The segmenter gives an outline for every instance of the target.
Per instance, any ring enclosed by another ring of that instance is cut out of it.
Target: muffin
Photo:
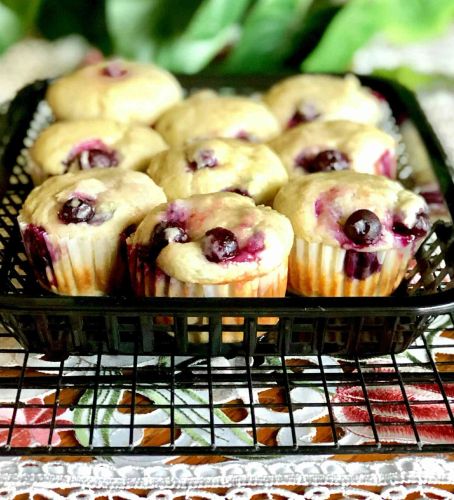
[[[290,218],[295,234],[295,242],[289,258],[289,291],[310,296],[387,296],[398,286],[406,271],[410,260],[422,242],[429,229],[428,208],[423,198],[405,189],[397,182],[384,177],[347,171],[319,173],[294,179],[279,191],[274,202],[274,208]]]
[[[119,60],[86,66],[58,79],[49,86],[46,98],[57,120],[102,119],[110,119],[125,123],[130,123],[134,122],[149,125],[153,124],[160,114],[182,99],[182,89],[177,80],[168,72],[153,65]]]
[[[276,119],[266,106],[247,97],[237,96],[221,96],[209,90],[196,93],[184,101],[176,105],[164,113],[157,122],[155,128],[162,136],[168,144],[174,147],[181,146],[188,142],[216,137],[241,139],[253,142],[264,142],[278,135],[280,128]]]
[[[343,119],[363,123],[377,124],[382,118],[379,101],[368,88],[362,87],[358,79],[351,74],[344,77],[324,75],[306,74],[289,77],[279,82],[270,88],[263,98],[264,102],[275,115],[283,129],[292,127],[305,122],[316,120],[327,121]]]
[[[131,231],[131,226],[138,224],[151,209],[166,200],[164,192],[145,173],[98,168],[92,170],[66,174],[50,178],[30,193],[19,214],[18,220],[26,253],[37,280],[42,287],[55,293],[67,295],[101,295],[109,293],[122,283],[126,267],[121,252],[121,243]]]
[[[134,125],[123,124],[110,120],[78,120],[66,122],[58,122],[51,125],[40,134],[29,151],[29,171],[36,186],[51,176],[79,170],[86,170],[96,167],[104,168],[113,167],[130,170],[145,170],[153,156],[159,152],[167,149],[167,145],[158,133],[151,128],[140,125]]]
[[[278,154],[291,177],[312,173],[333,171],[349,169],[358,172],[381,175],[394,179],[397,172],[396,149],[396,142],[393,137],[372,125],[362,124],[344,120],[337,120],[328,122],[314,122],[302,124],[288,130],[269,143],[270,147]]]
[[[158,206],[150,212],[137,229],[127,240],[130,277],[133,290],[136,296],[200,297],[280,297],[286,294],[288,257],[293,241],[293,231],[287,218],[269,207],[256,207],[252,199],[233,193],[215,193],[195,196]],[[242,332],[223,332],[223,340],[227,342],[241,340]],[[242,324],[243,318],[224,318],[224,323]],[[191,341],[207,341],[202,332],[201,336],[191,335]],[[262,318],[263,323],[275,324],[276,318]]]
[[[153,157],[147,172],[154,181],[163,188],[169,201],[190,196],[194,194],[203,194],[221,191],[235,192],[250,197],[258,204],[270,204],[279,188],[286,183],[288,179],[287,172],[276,154],[266,145],[254,144],[236,139],[208,139],[190,143],[176,148],[171,149]]]

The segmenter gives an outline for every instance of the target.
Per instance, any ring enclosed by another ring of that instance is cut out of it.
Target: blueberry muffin
[[[370,90],[362,86],[357,78],[352,75],[341,76],[318,75],[305,74],[290,77],[279,82],[272,86],[264,96],[263,100],[276,117],[283,129],[292,127],[305,122],[316,120],[326,121],[343,119],[363,123],[377,124],[382,117],[379,101]]]
[[[422,242],[429,229],[428,208],[423,198],[405,189],[397,182],[384,177],[347,171],[311,174],[295,179],[279,190],[274,202],[274,208],[290,218],[295,234],[295,241],[289,260],[289,289],[295,293],[312,296],[386,296],[393,292],[403,278],[410,260]]]
[[[101,295],[109,293],[122,283],[126,267],[120,250],[121,244],[132,229],[132,225],[137,225],[152,208],[166,200],[164,192],[145,173],[100,168],[91,170],[51,177],[33,190],[27,198],[19,215],[18,220],[27,256],[40,285],[52,292],[65,295]]]
[[[149,125],[153,124],[162,113],[182,99],[182,89],[177,80],[168,72],[153,65],[119,60],[86,66],[58,79],[49,86],[46,98],[57,120],[99,119],[104,118],[126,123],[134,122]]]
[[[221,191],[235,192],[250,197],[258,204],[270,204],[279,188],[285,184],[288,179],[287,172],[276,154],[266,145],[254,144],[236,139],[208,139],[190,143],[184,146],[171,149],[153,157],[147,172],[154,181],[163,188],[169,201],[190,196],[194,194],[203,194]]]
[[[270,147],[278,154],[286,168],[290,177],[313,173],[343,170],[349,169],[358,172],[381,175],[394,179],[397,173],[396,150],[396,143],[393,137],[372,125],[362,124],[344,120],[325,122],[314,122],[302,124],[288,130],[269,143]]]
[[[113,167],[130,170],[145,170],[153,156],[167,148],[166,144],[159,134],[149,127],[134,124],[130,125],[120,123],[110,120],[78,120],[66,122],[58,122],[51,125],[40,134],[29,151],[29,171],[36,186],[49,177],[74,171]]]
[[[155,127],[170,146],[177,147],[193,141],[211,138],[235,138],[255,142],[264,142],[278,135],[280,128],[276,119],[266,106],[247,97],[237,96],[221,96],[212,91],[202,91],[193,95],[184,101],[176,105],[162,115],[157,122]]]
[[[133,290],[136,296],[203,297],[280,297],[286,294],[288,257],[293,241],[293,231],[287,218],[269,207],[256,207],[252,199],[233,193],[216,193],[195,196],[161,205],[153,209],[128,239],[129,270]],[[239,333],[224,332],[223,341],[239,341]],[[242,323],[243,318],[228,318],[225,322]],[[276,318],[261,318],[266,322],[274,323]],[[203,337],[192,339],[201,342]]]

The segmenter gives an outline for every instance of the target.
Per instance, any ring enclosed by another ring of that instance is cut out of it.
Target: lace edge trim
[[[366,463],[326,461],[320,462],[276,462],[268,464],[249,462],[245,464],[231,463],[227,466],[216,466],[211,469],[212,477],[202,477],[199,466],[180,464],[176,466],[157,466],[141,468],[128,466],[116,468],[107,464],[80,464],[57,462],[51,463],[50,468],[59,468],[60,472],[49,472],[49,464],[30,461],[14,463],[9,462],[4,467],[0,462],[0,487],[23,486],[57,487],[66,488],[83,487],[106,488],[150,488],[225,487],[286,485],[303,486],[326,485],[350,486],[355,485],[381,486],[403,484],[433,484],[454,485],[454,461],[430,457],[419,459],[406,458],[391,461]],[[316,468],[314,472],[302,473],[298,469],[304,468]],[[286,467],[286,473],[276,473],[275,468]],[[358,467],[362,468],[361,473],[353,470]],[[255,465],[257,472],[250,471]],[[130,476],[142,472],[140,476]],[[188,477],[178,477],[184,474]],[[261,475],[257,474],[260,469]]]

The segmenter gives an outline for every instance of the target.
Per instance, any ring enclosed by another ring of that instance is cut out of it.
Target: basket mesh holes
[[[138,341],[140,332],[140,319],[137,317],[124,317],[120,316],[117,318],[118,324],[119,334],[119,338],[121,343],[131,343],[133,344]]]
[[[60,316],[48,315],[47,318],[48,326],[47,324],[48,331],[48,335],[55,341],[59,341],[59,342],[63,341],[66,336],[67,332],[70,331],[70,321],[68,316]]]
[[[17,216],[18,212],[17,208],[13,205],[6,205],[5,207],[8,213],[13,216]]]
[[[97,346],[99,342],[106,341],[108,334],[105,321],[103,317],[97,316],[83,316],[83,327],[86,335],[87,341],[90,345]]]

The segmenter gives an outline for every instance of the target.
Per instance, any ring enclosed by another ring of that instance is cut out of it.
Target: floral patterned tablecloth
[[[283,455],[266,458],[225,458],[223,462],[213,463],[210,458],[182,459],[166,456],[164,446],[162,456],[132,456],[100,457],[66,460],[50,459],[3,458],[0,462],[0,494],[4,498],[12,498],[22,493],[43,495],[47,498],[58,498],[62,495],[78,498],[94,498],[99,495],[138,498],[146,489],[150,498],[175,498],[184,495],[205,498],[246,498],[260,494],[323,499],[338,494],[347,497],[405,499],[410,493],[433,494],[440,498],[452,498],[454,494],[443,488],[454,485],[454,463],[449,455],[375,456]],[[126,446],[131,443],[127,424],[132,416],[117,407],[124,400],[126,389],[104,388],[96,393],[97,403],[102,408],[93,415],[89,406],[93,403],[94,392],[91,388],[76,396],[73,405],[52,415],[52,409],[38,408],[56,392],[45,388],[3,389],[0,394],[0,424],[6,427],[13,417],[11,405],[19,399],[23,404],[14,416],[16,424],[30,424],[30,428],[15,428],[9,437],[6,429],[0,431],[0,445],[25,446],[68,445],[68,435],[74,446]],[[454,359],[454,329],[449,316],[438,317],[423,338],[418,339],[410,349],[394,358],[386,357],[371,359],[363,364],[363,372],[389,370],[397,364],[402,374],[409,371],[429,372],[431,359],[440,364],[440,369],[452,371],[453,366],[445,363]],[[411,401],[429,401],[431,405],[413,404],[412,409],[421,442],[454,444],[454,424],[424,425],[424,420],[450,421],[436,381],[423,384],[405,384],[406,396]],[[65,377],[90,375],[100,361],[97,356],[70,357],[64,363],[47,361],[40,355],[27,355],[14,339],[6,335],[1,338],[0,366],[5,370],[25,366],[28,371],[51,374],[59,369]],[[370,385],[368,391],[379,439],[384,442],[414,442],[404,405],[385,404],[400,399],[395,386],[385,387]],[[354,386],[329,386],[329,400],[348,404],[335,408],[334,420],[341,423],[340,445],[361,445],[374,439],[370,426],[348,426],[349,422],[366,422],[368,418],[361,389]],[[176,424],[198,424],[182,431],[174,443],[178,446],[203,446],[210,443],[208,411],[194,408],[208,403],[208,390],[181,388],[174,393],[175,400],[188,405],[175,411]],[[291,388],[291,404],[300,405],[293,413],[295,424],[309,424],[327,416],[326,395],[321,387],[304,384]],[[252,403],[257,404],[254,414],[256,424],[272,423],[281,427],[275,436],[278,446],[292,445],[287,413],[260,405],[266,386],[253,388]],[[242,428],[221,425],[233,423],[227,413],[215,409],[214,419],[219,425],[215,437],[217,445],[251,445],[251,434]],[[145,442],[147,428],[169,423],[169,411],[161,410],[135,414],[134,447]],[[252,394],[246,388],[217,385],[212,394],[213,402],[243,401],[247,409]],[[159,404],[170,403],[170,390],[159,388],[159,384],[139,384],[136,393]],[[101,358],[103,372],[129,368],[132,356],[105,356]],[[290,371],[294,365],[308,373],[319,373],[319,359],[314,357],[286,359]],[[316,425],[296,428],[298,444],[320,445]],[[245,367],[246,358],[213,358],[212,368],[227,371]],[[355,368],[347,362],[324,355],[322,361],[325,372],[338,373]],[[170,357],[138,357],[138,367],[170,365]],[[176,374],[189,365],[195,368],[204,360],[178,358],[174,361]],[[96,424],[103,424],[90,438],[86,427],[76,428],[93,418]],[[445,383],[444,388],[454,410],[454,383]],[[270,357],[264,360],[270,374],[281,359]],[[240,421],[250,423],[251,413],[246,411]],[[390,420],[402,423],[398,426],[379,425]],[[49,425],[52,418],[57,429],[50,436]],[[63,388],[57,397],[65,399]]]

